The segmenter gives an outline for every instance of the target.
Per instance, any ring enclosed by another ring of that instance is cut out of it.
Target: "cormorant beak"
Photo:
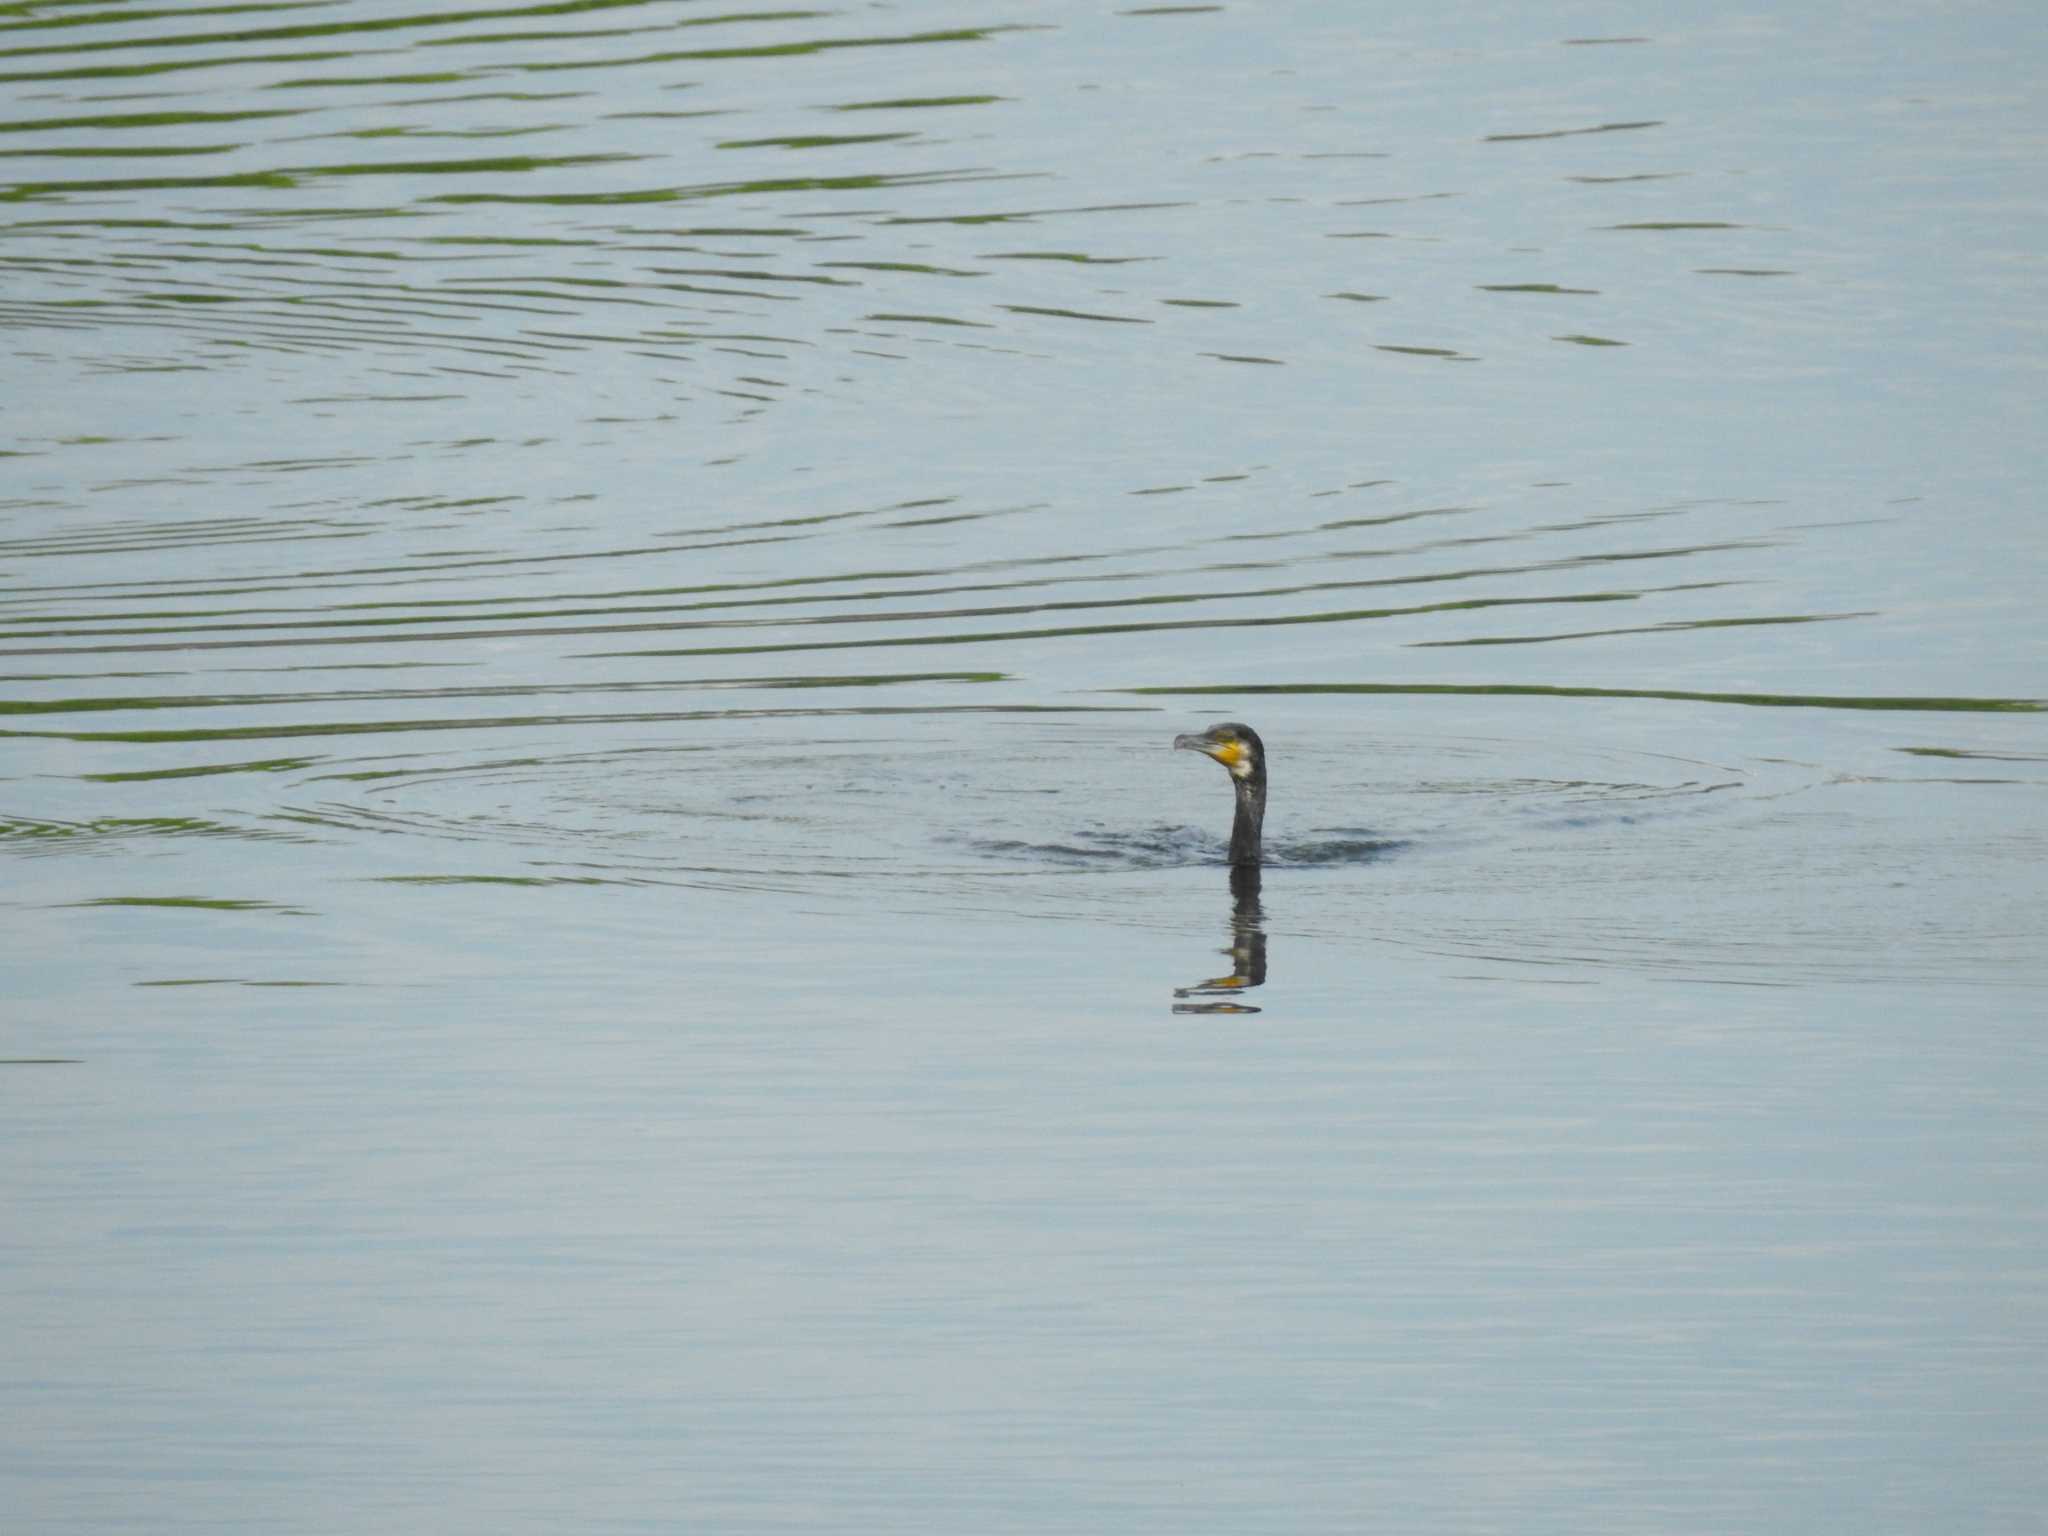
[[[1208,734],[1177,734],[1173,744],[1176,750],[1185,749],[1199,752],[1210,757],[1236,774],[1248,751],[1242,743],[1234,740],[1219,741]]]

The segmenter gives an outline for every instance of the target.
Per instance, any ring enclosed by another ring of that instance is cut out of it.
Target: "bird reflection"
[[[1234,1000],[1235,995],[1264,984],[1267,970],[1267,941],[1260,898],[1261,869],[1256,863],[1232,865],[1229,875],[1233,901],[1230,922],[1231,944],[1223,952],[1232,960],[1233,970],[1229,975],[1210,978],[1175,990],[1174,1014],[1248,1014],[1261,1012],[1258,1007]],[[1196,997],[1233,1000],[1186,1001]]]

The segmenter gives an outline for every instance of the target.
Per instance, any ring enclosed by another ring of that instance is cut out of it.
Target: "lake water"
[[[1,18],[0,860],[4,860],[6,1504],[35,1533],[180,1532],[2034,1532],[2048,1491],[2048,714],[2043,714],[2044,33],[2026,4],[1755,7],[929,4],[744,11],[651,0],[413,10],[386,0],[84,7],[30,1]],[[1171,740],[1220,719],[1252,722],[1272,754],[1267,866],[1255,890],[1226,873],[1227,778]]]

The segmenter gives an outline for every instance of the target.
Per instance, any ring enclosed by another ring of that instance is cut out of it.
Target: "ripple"
[[[316,835],[393,839],[406,859],[431,858],[432,844],[468,844],[518,868],[492,876],[552,879],[572,864],[575,879],[718,875],[828,893],[844,877],[928,886],[1034,874],[1132,873],[1225,865],[1228,802],[1206,777],[1178,774],[1163,761],[1153,732],[1048,714],[1021,753],[944,715],[845,716],[836,735],[829,715],[722,719],[711,734],[687,743],[509,755],[418,753],[295,775],[270,821]],[[1668,758],[1510,741],[1433,742],[1374,739],[1369,754],[1377,763],[1467,758],[1468,774],[1381,777],[1364,787],[1341,774],[1269,818],[1267,869],[1274,874],[1364,872],[1414,853],[1448,855],[1505,838],[1582,833],[1691,814],[1751,786],[1753,776]],[[1314,785],[1347,756],[1340,737],[1288,758],[1290,779]],[[1385,819],[1370,826],[1318,818],[1319,801],[1369,798]],[[1214,818],[1213,828],[1159,820],[1145,812],[1163,792]],[[1538,757],[1576,759],[1577,773],[1544,778],[1483,767]]]

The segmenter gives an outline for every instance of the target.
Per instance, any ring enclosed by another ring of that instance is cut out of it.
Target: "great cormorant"
[[[1230,844],[1230,863],[1239,868],[1257,869],[1261,863],[1262,825],[1266,799],[1266,768],[1263,744],[1255,731],[1243,723],[1229,722],[1214,724],[1205,733],[1176,735],[1173,747],[1201,752],[1223,765],[1230,774],[1235,797],[1235,811]]]

